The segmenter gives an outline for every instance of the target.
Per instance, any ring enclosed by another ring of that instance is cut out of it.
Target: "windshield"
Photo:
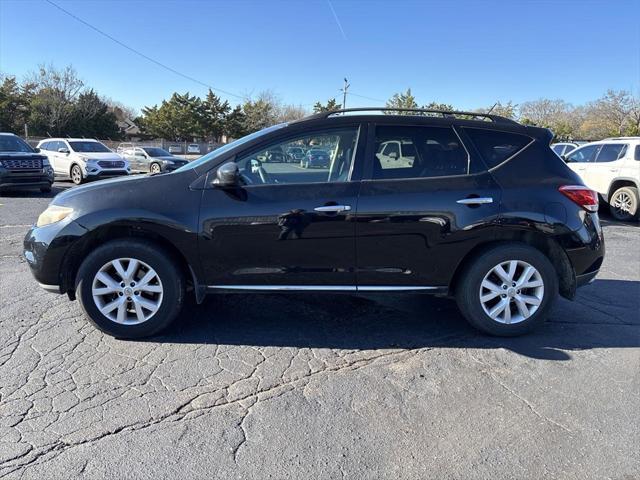
[[[106,146],[99,142],[93,141],[70,141],[69,144],[74,152],[80,152],[84,153],[89,152],[111,152]]]
[[[287,123],[282,123],[258,131],[243,137],[225,145],[203,156],[198,159],[183,166],[173,171],[178,172],[184,170],[198,167],[223,155],[230,150],[269,133],[282,128],[288,125]]]
[[[174,156],[165,150],[160,148],[159,148],[146,148],[142,149],[150,156],[153,157]]]
[[[0,138],[0,152],[16,152],[33,153],[34,151],[27,143],[18,137],[14,136],[2,135]]]

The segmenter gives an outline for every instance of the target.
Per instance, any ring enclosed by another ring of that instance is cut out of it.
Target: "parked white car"
[[[76,138],[50,138],[38,142],[38,149],[47,156],[56,176],[68,176],[76,184],[80,184],[89,179],[96,178],[105,178],[124,175],[128,175],[130,171],[129,163],[124,159],[97,140]]]
[[[187,148],[187,153],[192,154],[199,154],[200,152],[200,145],[198,144],[189,144]]]
[[[640,137],[619,137],[591,143],[582,146],[574,150],[564,157],[569,167],[580,175],[586,185],[600,194],[604,201],[608,203],[612,214],[617,219],[626,221],[640,218],[639,197],[640,181]]]

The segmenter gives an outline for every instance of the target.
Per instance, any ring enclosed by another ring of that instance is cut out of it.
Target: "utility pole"
[[[345,109],[346,107],[346,101],[347,91],[350,86],[350,85],[348,82],[347,78],[344,78],[344,86],[342,90],[343,94],[343,100],[342,109]]]

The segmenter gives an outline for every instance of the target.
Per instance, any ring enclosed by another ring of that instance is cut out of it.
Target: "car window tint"
[[[469,157],[458,137],[452,129],[447,127],[422,127],[382,126],[376,128],[376,134],[374,151],[372,180],[408,178],[425,178],[456,175],[467,175],[469,170]]]
[[[242,177],[247,185],[305,183],[330,182],[339,182],[348,181],[352,163],[355,157],[359,129],[355,127],[336,130],[326,130],[307,133],[271,144],[249,154],[242,155],[236,160]],[[299,148],[306,153],[294,156],[290,149]]]
[[[508,132],[474,128],[464,128],[464,130],[471,139],[485,162],[488,168],[495,167],[517,153],[533,141],[529,136]]]
[[[640,161],[640,145],[636,145],[635,149],[634,158],[636,160]]]
[[[564,148],[564,146],[562,145],[555,145],[551,147],[553,148],[552,149],[556,154],[561,155],[562,155]]]
[[[605,144],[599,151],[595,160],[597,162],[609,162],[617,160],[623,156],[626,150],[626,144]]]
[[[596,153],[600,146],[601,145],[589,145],[578,149],[574,151],[567,156],[567,162],[575,162],[582,163],[589,162],[593,161]]]

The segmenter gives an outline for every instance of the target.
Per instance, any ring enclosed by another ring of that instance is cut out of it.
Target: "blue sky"
[[[577,104],[600,97],[608,88],[640,91],[640,0],[580,1],[485,1],[481,0],[419,1],[312,0],[308,1],[86,1],[53,0],[65,9],[135,49],[183,73],[215,87],[243,96],[271,88],[284,102],[308,106],[335,96],[341,100],[342,78],[348,77],[354,96],[348,97],[348,106],[382,105],[393,93],[411,87],[419,103],[442,102],[469,109],[509,100],[517,103],[542,97],[559,98]],[[175,91],[204,95],[206,88],[152,64],[75,20],[43,0],[0,0],[0,71],[21,77],[43,62],[61,67],[71,63],[85,82],[101,94],[137,108],[158,103]],[[239,99],[220,93],[234,105]]]

